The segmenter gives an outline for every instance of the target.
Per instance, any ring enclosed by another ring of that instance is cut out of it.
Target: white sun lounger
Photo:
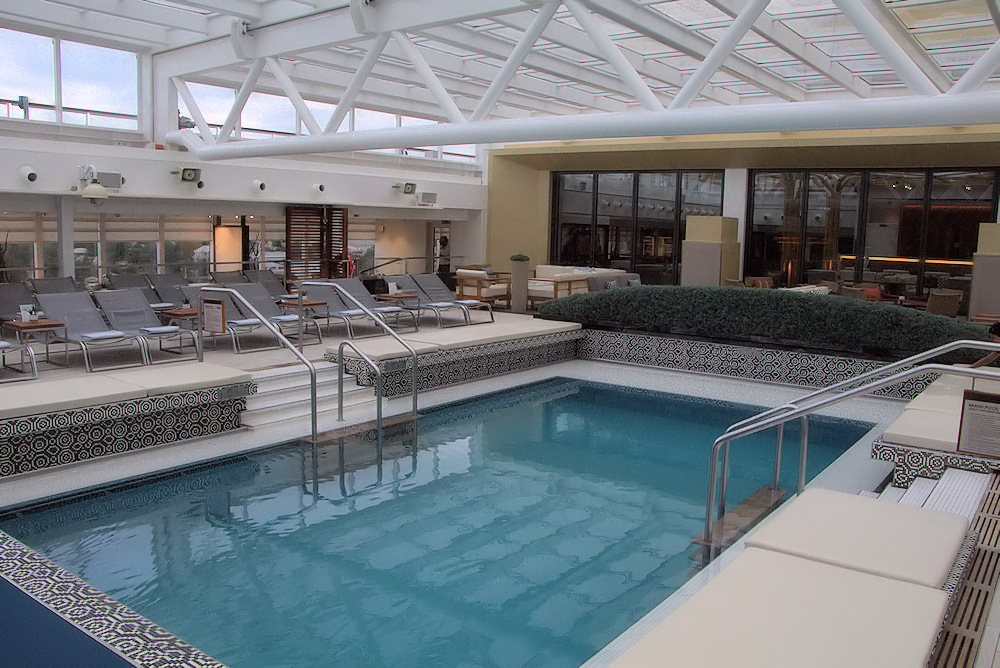
[[[887,666],[922,668],[931,656],[949,602],[946,591],[750,546],[681,606],[610,663],[616,667],[652,667],[717,668],[721,667],[760,668],[808,666],[812,668],[883,668]]]

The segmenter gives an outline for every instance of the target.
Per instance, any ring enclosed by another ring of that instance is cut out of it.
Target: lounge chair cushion
[[[10,342],[5,341],[0,341],[0,349],[6,349],[14,347],[9,343]]]
[[[295,322],[299,320],[299,316],[295,314],[284,315],[274,316],[269,319],[273,322],[285,323],[288,322]]]
[[[100,340],[117,339],[125,337],[126,333],[116,330],[109,330],[105,331],[84,333],[79,335],[79,339],[90,340]]]
[[[180,328],[175,325],[168,325],[164,326],[157,326],[143,327],[138,330],[141,334],[150,335],[167,334],[177,332]]]
[[[248,318],[244,319],[240,319],[227,321],[227,325],[235,327],[245,327],[259,325],[261,324],[259,319],[253,318]]]
[[[947,607],[947,592],[766,550],[748,548],[665,619],[651,629],[611,664],[618,667],[653,666],[772,668],[776,666],[845,667],[924,666],[930,656]]]
[[[899,417],[883,432],[883,441],[895,444],[951,452],[957,451],[961,415],[957,413],[936,412],[918,409],[905,409]]]
[[[934,588],[940,588],[945,581],[968,531],[969,521],[962,516],[819,488],[810,488],[759,527],[748,537],[747,545],[781,552],[837,566]]]

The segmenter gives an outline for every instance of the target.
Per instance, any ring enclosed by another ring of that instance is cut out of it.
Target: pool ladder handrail
[[[733,424],[724,433],[728,433],[745,425],[800,407],[805,402],[819,397],[827,393],[844,389],[865,381],[912,365],[925,360],[932,359],[946,353],[970,348],[974,349],[998,351],[1000,347],[996,343],[974,340],[961,340],[942,345],[929,350],[883,366],[806,394],[790,402],[772,408]],[[782,454],[784,424],[779,424],[777,430],[772,488],[777,489],[779,485],[780,470]]]
[[[277,337],[279,344],[289,349],[308,368],[310,375],[311,425],[312,441],[316,441],[318,436],[317,419],[317,373],[315,365],[283,335],[278,327],[262,314],[241,294],[237,290],[230,288],[210,286],[204,286],[199,291],[198,307],[195,322],[195,326],[198,332],[198,362],[204,362],[204,352],[202,319],[205,293],[223,293],[231,296],[256,319]],[[302,334],[301,321],[299,331],[300,341]]]
[[[298,304],[301,313],[304,289],[311,285],[333,288],[340,296],[356,306],[375,322],[381,329],[392,337],[408,351],[412,359],[412,415],[416,416],[418,409],[418,357],[414,348],[403,339],[380,317],[364,305],[339,284],[329,281],[305,281],[298,284]],[[378,446],[381,450],[383,428],[382,406],[383,384],[383,374],[377,363],[359,349],[353,341],[345,340],[338,346],[338,421],[344,421],[343,383],[344,379],[344,348],[349,347],[374,371],[376,382],[376,416]]]
[[[777,489],[784,424],[799,417],[802,421],[800,440],[797,494],[804,490],[808,444],[808,415],[822,408],[881,388],[911,377],[934,373],[1000,380],[1000,372],[939,364],[927,364],[895,372],[888,376],[844,391],[838,394],[800,406],[790,402],[733,425],[713,443],[710,462],[705,521],[705,536],[710,545],[709,558],[714,558],[717,547],[713,538],[712,528],[717,490],[719,498],[718,519],[724,517],[728,482],[730,445],[736,439],[778,426],[778,442],[776,447],[773,488]],[[978,341],[963,340],[942,346],[913,357],[923,359],[956,349],[968,347],[992,351],[1000,351],[1000,344]],[[813,398],[832,390],[855,384],[860,379],[884,373],[887,368],[896,368],[914,358],[901,361],[806,395],[799,400]],[[718,484],[718,458],[722,451],[722,483]]]

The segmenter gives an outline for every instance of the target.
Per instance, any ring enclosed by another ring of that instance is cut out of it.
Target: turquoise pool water
[[[231,666],[577,666],[683,584],[693,571],[691,538],[702,529],[708,455],[712,441],[730,424],[759,409],[565,379],[556,379],[427,412],[419,422],[417,449],[406,431],[385,448],[382,469],[375,465],[372,442],[288,445],[180,474],[1,517],[0,528],[186,640]],[[772,434],[734,448],[730,502],[746,497],[771,479]],[[824,468],[871,427],[867,423],[811,419],[809,477]],[[797,448],[789,448],[782,480],[794,488]]]

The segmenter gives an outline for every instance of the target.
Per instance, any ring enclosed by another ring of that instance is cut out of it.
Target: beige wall
[[[550,172],[498,156],[490,155],[487,215],[487,238],[486,259],[497,271],[510,271],[510,256],[516,253],[522,253],[530,257],[530,267],[548,262],[551,177]]]
[[[1000,125],[890,130],[771,133],[560,142],[516,145],[490,151],[487,215],[487,258],[500,271],[508,270],[510,254],[521,252],[530,256],[531,266],[548,263],[551,177],[553,171],[592,170],[755,169],[818,168],[832,169],[924,167],[995,167],[1000,165]]]

